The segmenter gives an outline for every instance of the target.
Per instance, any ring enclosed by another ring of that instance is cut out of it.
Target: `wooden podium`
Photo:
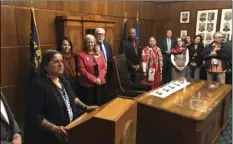
[[[121,98],[117,98],[102,106],[98,109],[92,112],[84,114],[65,127],[69,129],[68,131],[69,135],[69,144],[136,144],[136,126],[137,108],[136,101],[132,99]]]
[[[229,101],[231,96],[231,85],[227,85],[206,81],[187,79],[186,80],[191,83],[191,84],[180,90],[172,94],[165,98],[161,98],[156,96],[152,96],[149,92],[137,98],[138,103],[137,128],[137,144],[150,144],[154,143],[163,144],[213,144],[222,131],[224,127],[227,123],[227,113],[229,105]]]

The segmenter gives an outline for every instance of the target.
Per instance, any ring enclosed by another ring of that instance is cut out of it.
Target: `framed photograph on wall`
[[[185,39],[187,35],[187,30],[181,30],[180,33],[180,37],[183,39]]]
[[[202,35],[203,41],[203,42],[205,45],[211,43],[213,40],[213,35],[216,31],[217,23],[218,14],[218,10],[199,10],[197,11],[196,26],[196,35]]]
[[[190,23],[190,11],[183,11],[181,12],[180,13],[180,23]]]
[[[224,33],[223,34],[223,42],[224,42],[228,41],[232,39],[232,9],[222,9],[221,18],[220,28],[220,32]]]

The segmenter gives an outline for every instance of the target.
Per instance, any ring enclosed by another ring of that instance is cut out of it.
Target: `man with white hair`
[[[112,46],[106,41],[105,40],[105,30],[102,28],[96,28],[95,31],[95,38],[96,38],[99,50],[103,53],[105,60],[107,64],[107,72],[105,77],[106,81],[106,83],[104,87],[105,94],[104,95],[106,96],[108,92],[107,93],[109,83],[110,83],[113,71],[112,60]]]
[[[221,32],[216,32],[213,36],[214,41],[205,47],[202,53],[204,61],[205,61],[204,66],[206,68],[207,74],[207,80],[215,80],[220,83],[225,84],[226,71],[228,68],[229,67],[228,62],[231,56],[230,55],[229,49],[222,43],[222,38],[223,36]]]

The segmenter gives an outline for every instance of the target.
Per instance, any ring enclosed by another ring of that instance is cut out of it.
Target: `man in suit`
[[[167,30],[166,34],[166,38],[161,41],[160,46],[161,51],[163,55],[163,80],[162,80],[164,84],[170,82],[171,80],[171,69],[172,65],[171,64],[171,49],[175,47],[175,40],[172,39],[172,32],[171,30]]]
[[[1,97],[0,96],[1,108],[1,144],[22,144],[21,132],[19,127],[13,116],[13,115],[5,98],[2,92],[2,89],[0,89]]]
[[[107,72],[105,76],[106,84],[104,85],[103,86],[105,98],[107,97],[105,96],[107,96],[109,92],[108,92],[113,72],[112,59],[113,54],[112,53],[112,46],[106,41],[105,40],[105,30],[102,28],[96,28],[95,31],[95,38],[96,38],[99,50],[103,53],[105,60],[107,64]],[[107,100],[102,100],[105,101]]]
[[[127,40],[123,40],[120,45],[121,53],[124,53],[127,59],[127,64],[129,69],[130,70],[128,71],[132,73],[131,80],[132,78],[132,82],[134,82],[136,81],[137,73],[139,72],[140,66],[140,62],[142,50],[140,46],[138,41],[136,39],[136,30],[134,28],[130,28],[129,31],[129,35]]]
[[[228,41],[225,43],[224,44],[229,53],[229,57],[230,56],[228,60],[228,66],[226,74],[226,84],[232,84],[232,40],[231,40],[229,41]]]

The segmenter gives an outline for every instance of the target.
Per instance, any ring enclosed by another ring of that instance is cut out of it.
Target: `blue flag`
[[[137,23],[135,24],[136,36],[136,40],[139,40],[139,24]]]
[[[127,39],[127,13],[125,13],[125,18],[123,24],[123,30],[122,37],[122,41],[119,48],[119,53],[122,54],[123,52],[123,48],[122,50],[123,46],[122,48],[122,42]]]
[[[137,12],[137,17],[135,26],[136,34],[136,40],[139,40],[139,25],[138,20],[139,22],[138,14]]]
[[[42,58],[41,53],[39,38],[37,30],[37,27],[35,17],[35,12],[33,7],[30,8],[31,16],[31,22],[30,39],[30,57],[31,71],[32,75],[38,74],[40,71],[40,67]]]

